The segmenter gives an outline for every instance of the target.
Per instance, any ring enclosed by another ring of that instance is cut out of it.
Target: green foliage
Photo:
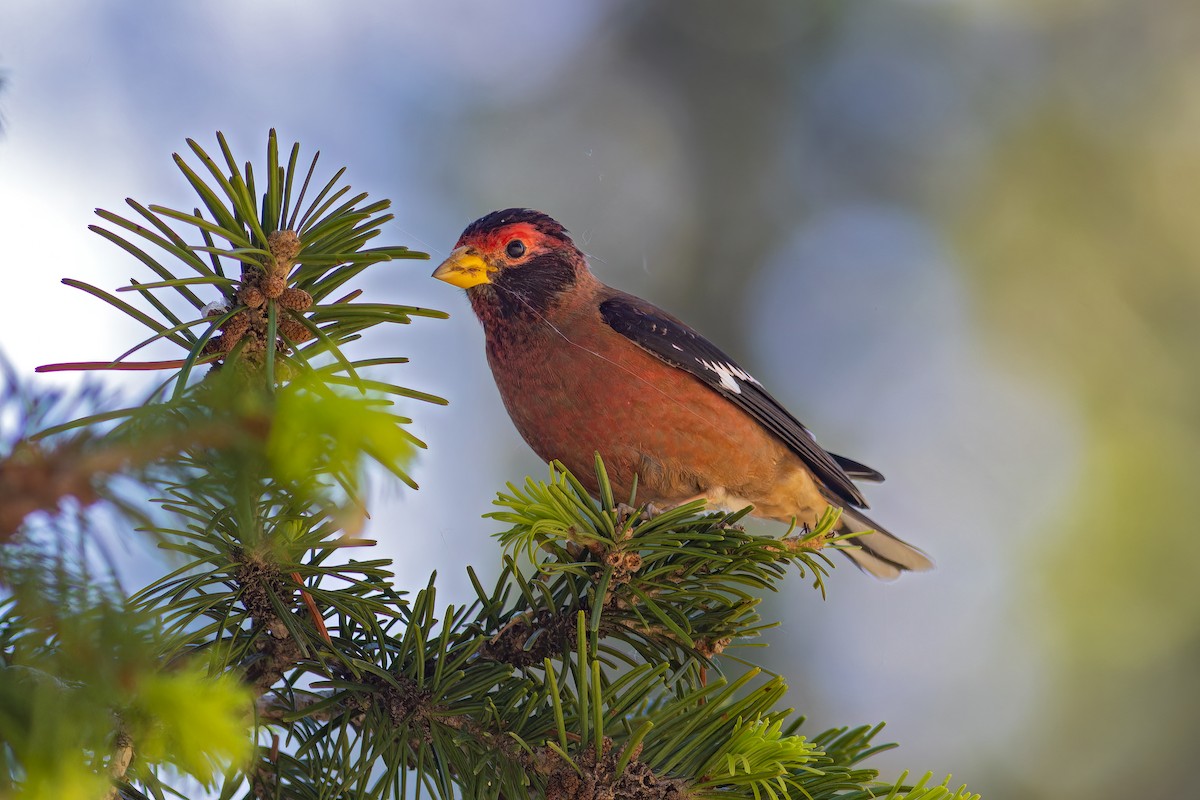
[[[97,228],[155,273],[156,281],[129,286],[151,310],[141,311],[105,291],[74,283],[151,327],[153,336],[114,361],[74,367],[119,368],[142,346],[177,346],[181,359],[149,364],[172,373],[148,403],[44,424],[40,440],[21,428],[20,445],[64,470],[81,453],[137,480],[144,493],[119,524],[149,536],[174,558],[169,572],[129,597],[88,573],[86,553],[71,561],[44,556],[65,540],[66,517],[57,517],[39,541],[29,520],[0,552],[0,582],[9,596],[0,619],[0,795],[19,790],[30,796],[96,797],[110,785],[158,798],[186,794],[196,780],[223,797],[373,798],[414,796],[489,798],[895,798],[967,800],[963,790],[882,783],[860,762],[887,746],[872,743],[881,726],[800,734],[802,719],[780,705],[788,686],[728,651],[749,645],[770,623],[759,616],[759,596],[796,571],[823,594],[836,512],[800,536],[756,537],[739,526],[743,513],[704,513],[700,503],[661,512],[617,502],[597,457],[598,499],[558,465],[497,499],[501,566],[490,588],[469,568],[475,598],[466,605],[439,606],[434,578],[411,597],[396,587],[386,559],[354,559],[366,502],[366,477],[381,473],[413,485],[404,468],[420,445],[391,407],[402,398],[441,402],[371,372],[405,359],[352,359],[345,348],[373,325],[441,315],[425,309],[328,299],[370,264],[419,255],[398,247],[365,248],[389,217],[332,178],[306,206],[295,147],[283,165],[272,133],[261,195],[249,163],[241,169],[220,136],[221,162],[189,142],[202,168],[175,159],[206,210],[187,213],[129,202],[149,228],[105,211],[99,215],[134,240]],[[104,486],[87,496],[72,483],[48,485],[37,507],[53,511],[68,494],[81,506],[118,494]],[[140,249],[148,242],[171,256],[173,269]],[[0,469],[25,470],[14,445]],[[217,310],[204,311],[203,291],[218,293]],[[172,224],[184,223],[201,242],[188,243]],[[190,311],[176,314],[159,290]]]
[[[247,736],[249,689],[232,675],[216,672],[199,660],[165,670],[161,661],[162,636],[153,619],[93,585],[96,578],[61,560],[35,554],[29,547],[8,547],[0,560],[0,573],[14,591],[0,609],[0,736],[7,768],[0,775],[0,796],[17,778],[25,796],[53,798],[92,798],[103,795],[109,783],[103,768],[117,758],[122,738],[135,742],[143,758],[170,761],[176,770],[207,783],[216,770],[231,762],[244,763],[253,748]]]
[[[313,375],[306,375],[281,388],[277,396],[273,422],[267,444],[267,453],[273,472],[280,480],[290,482],[302,481],[312,476],[330,476],[343,485],[359,485],[361,476],[356,472],[364,455],[416,488],[401,468],[423,444],[403,428],[411,420],[393,415],[373,399],[337,391]]]

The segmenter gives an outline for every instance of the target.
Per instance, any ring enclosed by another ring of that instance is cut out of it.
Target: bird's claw
[[[620,525],[624,525],[631,520],[639,522],[647,521],[659,515],[664,512],[651,503],[647,504],[643,507],[634,507],[622,502],[616,505],[615,510],[617,521]]]

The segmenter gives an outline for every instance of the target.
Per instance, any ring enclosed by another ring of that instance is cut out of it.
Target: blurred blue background
[[[0,347],[26,376],[40,363],[111,358],[144,336],[130,321],[58,281],[67,275],[112,289],[142,268],[86,229],[95,206],[119,210],[124,197],[190,209],[194,200],[168,158],[191,136],[207,147],[222,129],[240,157],[260,160],[268,127],[347,171],[354,187],[395,201],[388,240],[444,257],[467,222],[495,208],[524,204],[549,212],[569,227],[602,278],[685,317],[760,377],[831,448],[882,469],[889,481],[868,491],[877,518],[936,557],[938,570],[885,585],[840,567],[825,603],[798,580],[767,601],[765,615],[783,621],[756,656],[792,680],[792,702],[820,728],[884,720],[901,749],[875,759],[883,771],[952,772],[988,797],[1186,797],[1200,722],[1200,591],[1196,587],[1200,458],[1200,204],[1200,11],[1193,0],[624,1],[538,2],[114,2],[7,0],[0,10],[0,260],[5,272]],[[417,587],[437,568],[445,602],[469,597],[463,566],[494,564],[496,523],[480,519],[503,482],[544,471],[507,421],[483,357],[481,332],[460,292],[428,278],[433,262],[380,264],[360,285],[378,299],[448,309],[451,321],[424,320],[373,339],[372,349],[413,359],[389,378],[451,399],[448,409],[412,404],[415,432],[431,445],[414,468],[421,492],[379,491],[369,531],[397,561],[400,583]]]

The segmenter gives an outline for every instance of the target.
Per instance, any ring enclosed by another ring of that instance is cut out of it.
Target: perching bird
[[[487,214],[467,227],[453,251],[432,276],[464,289],[485,331],[487,357],[503,402],[520,434],[543,460],[559,460],[595,495],[598,491],[593,466],[596,451],[603,457],[616,497],[629,496],[636,473],[638,500],[666,508],[703,497],[711,506],[734,510],[753,504],[753,516],[812,526],[829,505],[841,507],[841,532],[875,531],[849,540],[858,548],[843,550],[861,569],[881,578],[894,578],[905,570],[927,570],[933,565],[926,555],[879,527],[860,511],[868,506],[852,480],[882,481],[882,475],[865,465],[830,453],[745,370],[689,326],[650,303],[599,282],[562,225],[541,212],[512,208]]]

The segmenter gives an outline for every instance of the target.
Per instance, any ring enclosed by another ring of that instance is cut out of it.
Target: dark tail
[[[880,579],[895,579],[904,571],[923,571],[932,569],[933,563],[929,557],[921,551],[896,537],[856,509],[844,506],[838,525],[839,531],[843,533],[871,531],[860,536],[854,536],[844,542],[853,548],[841,550],[861,569]]]

